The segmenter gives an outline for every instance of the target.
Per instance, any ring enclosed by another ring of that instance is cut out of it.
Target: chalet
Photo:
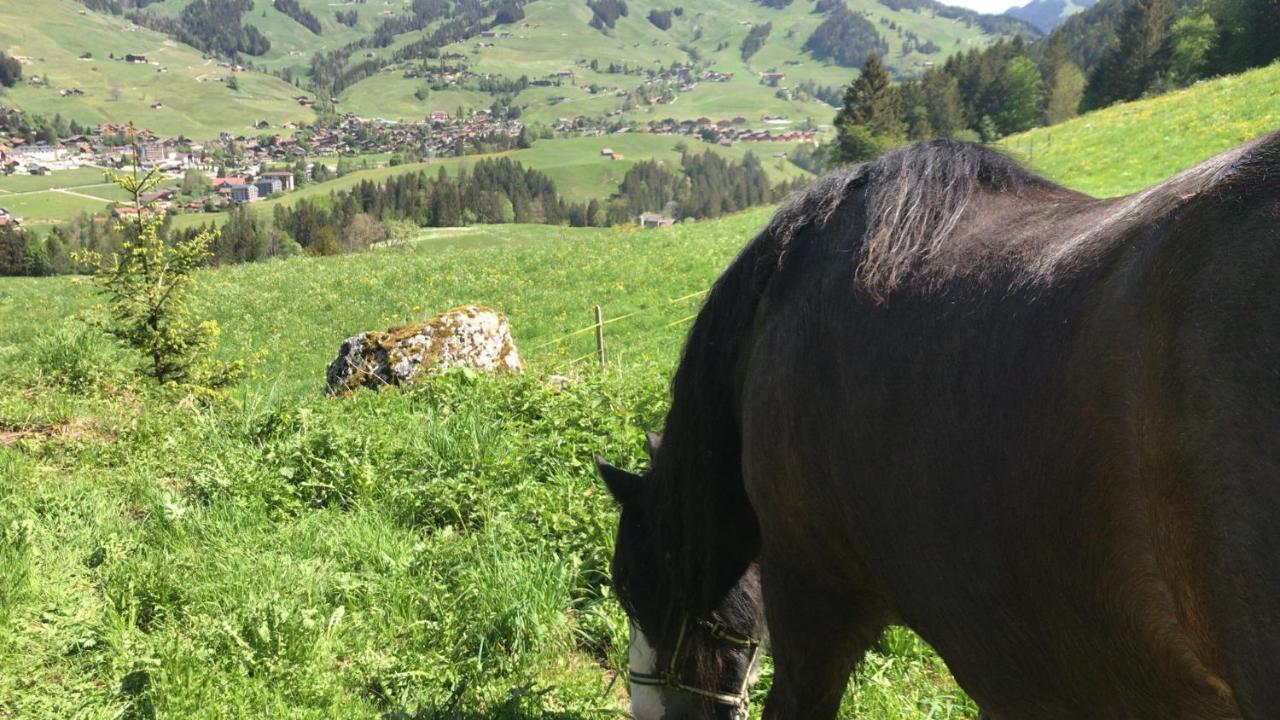
[[[606,147],[600,151],[600,155],[606,157],[611,157],[614,155],[614,151],[610,148]]]
[[[245,184],[245,180],[243,177],[233,176],[228,177],[214,178],[212,181],[212,186],[214,189],[231,188]]]
[[[289,171],[272,171],[270,172],[265,172],[260,175],[260,179],[270,179],[279,183],[280,187],[272,192],[277,192],[281,191],[290,192],[295,189],[295,177],[293,172]]]
[[[126,54],[125,61],[129,63],[133,63],[144,64],[148,62],[145,55],[131,54]]]
[[[785,78],[785,73],[773,71],[767,71],[765,72],[761,72],[759,77],[762,84],[772,87],[778,86]]]
[[[642,213],[638,219],[638,224],[643,228],[649,229],[665,227],[673,225],[675,220],[659,213]]]
[[[149,203],[173,200],[176,195],[176,190],[172,188],[162,188],[156,190],[143,193],[139,198],[145,203]]]

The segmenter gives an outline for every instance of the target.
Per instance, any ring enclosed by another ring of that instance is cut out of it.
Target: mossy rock
[[[482,306],[465,306],[443,312],[424,322],[403,326],[394,326],[382,331],[368,331],[347,339],[341,344],[337,356],[327,367],[327,387],[330,394],[351,392],[360,387],[376,388],[414,382],[421,378],[448,368],[466,367],[485,372],[521,372],[524,366],[512,338],[508,321],[502,314]]]

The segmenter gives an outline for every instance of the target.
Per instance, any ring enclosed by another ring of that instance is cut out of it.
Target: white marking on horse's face
[[[665,706],[662,700],[662,688],[659,687],[630,683],[632,716],[637,720],[661,720],[665,712]],[[641,673],[652,674],[657,671],[657,654],[648,640],[635,624],[630,623],[629,666],[632,671]]]

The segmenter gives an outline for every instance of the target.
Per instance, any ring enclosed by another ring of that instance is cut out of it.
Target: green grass
[[[599,451],[631,467],[641,462],[641,429],[658,427],[666,406],[665,387],[696,297],[769,214],[763,210],[659,231],[521,226],[429,231],[411,245],[347,257],[291,260],[200,272],[198,311],[219,321],[225,355],[255,358],[256,373],[222,402],[179,404],[132,381],[126,357],[84,323],[96,314],[89,284],[81,278],[0,279],[0,356],[11,370],[0,383],[0,432],[49,431],[0,446],[0,715],[166,717],[609,717],[626,708],[624,683],[610,684],[625,661],[626,631],[622,613],[603,585],[616,513],[592,472],[591,454]],[[321,396],[323,369],[342,337],[414,318],[467,301],[506,311],[530,368],[522,378],[443,377],[409,391],[362,392],[346,400]],[[912,635],[888,634],[850,692],[842,718],[972,718],[975,714],[931,651]],[[616,321],[607,327],[613,363],[603,371],[575,359],[591,351],[589,334],[564,336],[589,324],[596,302]],[[553,371],[577,378],[560,391],[542,379]]]
[[[254,123],[264,119],[277,128],[289,121],[313,121],[314,113],[291,99],[302,92],[282,81],[261,73],[237,73],[240,90],[232,91],[221,81],[232,73],[201,56],[201,52],[152,31],[134,27],[125,19],[87,11],[74,0],[43,0],[37,3],[0,3],[0,47],[12,55],[28,56],[33,61],[23,68],[24,82],[0,93],[0,104],[17,106],[26,111],[52,117],[57,114],[87,124],[130,121],[165,135],[209,139],[223,131],[250,134]],[[152,64],[130,64],[108,58],[113,53],[119,58],[128,53],[142,54],[167,70]],[[74,86],[84,91],[82,96],[61,96],[58,90]],[[30,78],[48,76],[49,86],[33,85]],[[92,53],[92,59],[79,59],[84,52]],[[164,105],[159,110],[149,107],[158,102]]]
[[[1211,156],[1280,127],[1280,62],[1271,66],[1236,75],[1204,81],[1184,90],[1093,112],[1055,126],[1034,130],[1002,140],[1002,145],[1052,179],[1090,194],[1101,196],[1121,195],[1143,189]]]
[[[0,205],[23,218],[25,226],[46,227],[62,223],[78,214],[102,212],[109,203],[129,201],[129,194],[114,184],[105,181],[103,170],[96,168],[75,168],[77,169],[55,171],[43,176],[22,175],[0,176]],[[160,185],[166,187],[176,186],[177,180],[165,179]]]

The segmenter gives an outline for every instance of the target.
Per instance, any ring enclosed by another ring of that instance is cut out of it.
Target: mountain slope
[[[513,100],[529,120],[542,121],[619,112],[628,120],[745,117],[752,122],[770,114],[797,121],[830,122],[831,107],[814,101],[815,88],[825,88],[829,99],[856,74],[856,69],[816,60],[804,50],[805,43],[827,16],[823,3],[799,0],[780,8],[739,0],[682,0],[664,30],[649,19],[650,14],[673,10],[670,0],[630,0],[627,15],[617,18],[614,27],[592,28],[592,10],[576,0],[541,0],[525,5],[522,21],[495,28],[496,37],[473,37],[444,47],[440,51],[471,73],[514,80],[523,75],[533,82],[570,72],[549,86],[524,88]],[[849,0],[848,6],[870,23],[889,47],[886,62],[898,76],[913,76],[955,52],[982,46],[1002,36],[985,31],[977,14],[949,17],[951,9],[917,0]],[[368,50],[364,59],[392,63],[342,92],[340,109],[399,118],[419,117],[426,111],[472,107],[485,99],[475,94],[476,82],[461,81],[445,88],[403,76],[419,63],[395,60],[395,52],[404,45],[399,41],[388,48]],[[644,70],[670,68],[674,62],[692,67],[698,75],[709,71],[732,76],[725,82],[700,82],[682,90],[683,81],[668,82],[643,76]],[[741,47],[752,27],[770,26],[762,46],[745,60]],[[1006,18],[1001,28],[1021,28],[1029,37],[1037,34],[1034,28]],[[629,73],[607,72],[610,66],[625,67]],[[769,79],[767,71],[783,74]]]
[[[248,133],[253,123],[263,119],[275,128],[289,121],[312,121],[315,114],[292,99],[304,92],[270,75],[245,72],[234,73],[238,90],[229,88],[226,81],[234,74],[196,50],[158,33],[137,27],[121,18],[89,11],[71,0],[42,0],[38,3],[0,3],[0,50],[28,59],[20,85],[0,93],[0,103],[51,117],[57,113],[85,124],[129,121],[164,134],[204,138],[216,136],[221,130]],[[126,63],[122,58],[127,54],[146,55],[146,63]],[[64,95],[62,91],[74,88],[84,93]]]
[[[1204,81],[1185,89],[1149,99],[1115,105],[1051,127],[1041,128],[1004,139],[1001,144],[1051,179],[1096,196],[1112,196],[1133,192],[1154,184],[1221,151],[1280,128],[1280,62],[1270,66],[1241,74]]]
[[[271,48],[259,56],[241,55],[241,62],[308,81],[317,53],[327,53],[322,65],[338,99],[337,111],[393,119],[420,119],[431,112],[514,106],[529,121],[551,123],[560,118],[618,118],[635,121],[668,117],[758,120],[768,115],[785,116],[796,122],[828,123],[833,110],[816,97],[832,99],[855,74],[864,52],[854,51],[847,67],[817,60],[805,50],[805,43],[839,3],[845,3],[861,24],[888,47],[886,62],[898,76],[914,76],[954,52],[979,47],[1009,34],[1039,35],[1033,26],[1012,18],[980,14],[928,0],[803,0],[758,2],[751,0],[537,0],[513,5],[494,0],[427,0],[333,5],[326,0],[296,0],[318,20],[318,34],[264,0],[240,15],[240,22],[269,39]],[[142,13],[170,26],[194,0],[161,0],[147,3]],[[752,28],[770,28],[755,53],[743,53],[742,43]],[[355,12],[354,27],[338,21],[337,14]],[[708,72],[726,74],[713,83],[701,77]]]

